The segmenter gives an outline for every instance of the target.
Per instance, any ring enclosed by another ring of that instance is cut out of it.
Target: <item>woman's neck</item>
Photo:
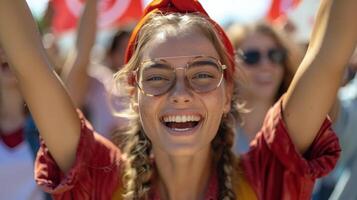
[[[254,139],[255,135],[259,132],[262,126],[265,117],[269,108],[273,105],[273,101],[265,100],[257,100],[251,99],[247,101],[246,107],[250,110],[248,113],[244,113],[242,114],[243,122],[243,127],[244,132],[249,139],[250,140]]]
[[[206,149],[199,152],[193,156],[171,156],[166,154],[162,152],[155,152],[155,162],[157,167],[158,173],[159,178],[157,184],[160,194],[161,199],[180,200],[192,200],[203,199],[211,174],[212,162],[211,157],[211,153],[210,149]]]

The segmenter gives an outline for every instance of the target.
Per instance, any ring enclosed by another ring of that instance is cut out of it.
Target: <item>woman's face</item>
[[[257,98],[263,100],[273,101],[275,98],[279,88],[282,82],[284,74],[284,70],[283,65],[273,61],[269,56],[274,55],[275,52],[277,56],[279,56],[279,52],[274,51],[279,50],[277,45],[274,40],[270,37],[261,33],[252,33],[247,36],[245,40],[241,43],[240,49],[248,55],[250,53],[253,62],[241,62],[242,69],[247,78],[247,84],[242,85],[241,91],[242,95],[248,99],[252,100],[253,98]],[[258,60],[257,57],[261,57]]]
[[[210,56],[219,59],[218,53],[212,43],[202,34],[197,29],[171,35],[173,34],[169,34],[161,33],[153,37],[142,52],[143,57],[143,61],[161,58],[165,59],[171,66],[177,70],[175,84],[168,92],[162,95],[153,97],[147,96],[138,90],[138,106],[141,123],[146,134],[152,143],[154,152],[162,152],[169,155],[184,156],[193,155],[201,151],[208,151],[210,148],[210,144],[217,132],[223,113],[227,113],[230,109],[230,96],[224,80],[217,89],[204,93],[198,93],[189,88],[185,80],[185,71],[176,69],[185,66],[195,56],[199,55]]]

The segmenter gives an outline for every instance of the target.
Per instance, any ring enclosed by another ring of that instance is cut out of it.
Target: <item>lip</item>
[[[159,119],[160,123],[169,134],[173,136],[189,136],[194,134],[197,130],[201,128],[203,123],[205,120],[205,119],[202,114],[201,114],[197,112],[169,112],[160,116]],[[164,117],[169,116],[174,116],[177,115],[189,115],[200,116],[200,120],[196,126],[195,127],[188,130],[182,131],[178,131],[170,128],[166,126],[164,121]]]
[[[204,121],[203,119],[199,121],[199,122],[195,127],[190,129],[186,131],[177,131],[168,127],[162,122],[160,122],[160,123],[169,134],[173,136],[178,136],[178,137],[194,135],[197,130],[201,128]]]

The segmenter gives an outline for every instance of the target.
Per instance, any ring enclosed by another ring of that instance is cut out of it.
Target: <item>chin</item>
[[[160,150],[166,153],[170,156],[193,156],[198,154],[204,148],[197,146],[199,145],[185,144],[171,144],[171,145],[166,143]]]

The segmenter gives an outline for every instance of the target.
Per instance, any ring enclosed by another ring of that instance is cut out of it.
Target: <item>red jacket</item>
[[[267,115],[261,130],[251,144],[250,151],[240,157],[240,168],[243,172],[245,178],[255,193],[257,198],[263,200],[306,200],[310,199],[315,180],[331,171],[335,165],[339,156],[341,150],[336,136],[331,128],[331,124],[328,119],[323,123],[317,136],[307,152],[303,155],[297,152],[289,136],[283,120],[281,108],[281,100],[271,108]],[[54,199],[105,200],[112,199],[122,188],[120,167],[121,163],[121,154],[118,148],[112,143],[93,131],[89,123],[81,117],[82,121],[81,134],[75,164],[65,176],[60,170],[51,156],[43,142],[36,159],[35,174],[37,183],[44,188],[44,190],[53,194]],[[206,196],[206,199],[217,199],[218,188],[217,177],[212,176]],[[238,192],[237,197],[242,199]]]

